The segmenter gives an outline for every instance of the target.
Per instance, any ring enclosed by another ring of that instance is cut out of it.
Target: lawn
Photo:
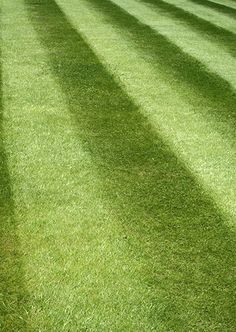
[[[0,103],[0,332],[108,331],[161,332],[236,332],[236,119],[236,0],[1,0]]]

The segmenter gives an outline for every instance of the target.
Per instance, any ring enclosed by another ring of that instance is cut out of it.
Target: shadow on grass
[[[0,63],[0,331],[4,332],[21,331],[26,331],[26,322],[24,308],[27,301],[27,295],[25,290],[23,270],[21,261],[21,257],[19,253],[19,243],[16,228],[16,222],[14,216],[14,206],[12,194],[11,183],[7,163],[7,159],[4,145],[3,128],[3,113],[2,90],[2,69]],[[1,52],[0,54],[0,61],[1,59]]]
[[[188,23],[189,28],[200,32],[204,34],[204,37],[208,37],[212,41],[225,49],[234,56],[236,56],[236,45],[235,47],[236,39],[236,35],[233,33],[202,18],[194,14],[167,2],[160,0],[143,0],[143,2],[151,4],[155,6],[160,10],[162,10],[167,13],[172,17],[177,20],[178,20]],[[207,5],[207,1],[203,0],[204,4]]]
[[[226,227],[224,219],[191,174],[169,149],[160,137],[154,132],[135,106],[101,63],[84,39],[71,25],[57,4],[52,0],[33,1],[25,0],[29,16],[42,44],[47,51],[53,73],[60,84],[69,108],[76,120],[79,139],[91,155],[104,184],[104,198],[110,202],[123,226],[125,238],[130,242],[134,255],[143,262],[143,273],[142,277],[149,286],[153,295],[153,301],[150,307],[150,318],[157,327],[160,320],[165,324],[166,330],[187,331],[194,329],[198,331],[213,331],[212,327],[220,327],[222,331],[230,331],[235,322],[235,295],[234,291],[235,245],[234,234]]]
[[[148,57],[148,61],[151,61],[153,65],[158,64],[158,70],[162,70],[167,77],[170,83],[175,82],[174,88],[192,101],[198,95],[198,104],[203,102],[208,105],[207,112],[213,116],[217,120],[219,124],[223,121],[228,123],[232,129],[232,134],[235,135],[236,117],[236,95],[230,84],[220,76],[210,71],[198,60],[185,52],[173,42],[147,25],[142,23],[136,18],[111,1],[107,0],[87,0],[105,16],[110,23],[116,27],[123,33],[128,35],[136,45],[138,49],[142,50]],[[204,107],[202,107],[202,113],[206,112]]]

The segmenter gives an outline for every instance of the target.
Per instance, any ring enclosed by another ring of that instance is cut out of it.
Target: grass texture
[[[190,0],[198,4],[203,5],[207,7],[211,8],[217,11],[221,12],[225,14],[234,17],[232,18],[236,18],[236,9],[231,7],[228,7],[226,3],[226,5],[219,3],[206,0],[207,1],[201,0]]]
[[[236,258],[235,219],[234,201],[235,193],[235,86],[236,78],[232,70],[235,59],[235,37],[231,23],[234,18],[235,10],[230,1],[221,2],[188,0],[185,8],[183,1],[133,0],[2,0],[1,6],[0,135],[0,215],[1,219],[0,240],[0,331],[7,331],[180,331],[235,331],[236,290],[235,269]],[[204,13],[192,9],[204,7]],[[187,43],[195,35],[197,42]],[[219,25],[214,23],[220,17]]]

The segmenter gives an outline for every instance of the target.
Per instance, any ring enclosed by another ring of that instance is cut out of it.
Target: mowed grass
[[[0,70],[0,185],[0,259],[0,327],[4,330],[11,331],[16,321],[19,328],[25,327],[24,322],[19,318],[23,311],[24,302],[27,292],[24,287],[23,275],[19,250],[19,241],[16,229],[17,228],[16,221],[14,214],[14,204],[12,194],[12,188],[8,168],[8,163],[5,148],[5,142],[3,132],[3,116],[2,93],[2,67]]]
[[[174,10],[173,4],[148,0],[137,2],[137,14],[140,3],[147,6],[147,12],[143,13],[143,21],[147,19],[149,5],[158,6],[177,24],[189,26],[189,34],[210,29],[206,40],[229,53],[224,77],[202,65],[197,53],[189,54],[164,35],[158,29],[143,23],[121,7],[124,1],[92,0],[71,1],[68,5],[64,0],[21,0],[9,1],[3,0],[1,16],[2,24],[0,150],[1,155],[0,192],[1,213],[0,330],[6,331],[235,331],[235,274],[236,250],[235,231],[232,210],[227,216],[217,202],[189,166],[194,160],[185,163],[177,148],[169,143],[173,135],[167,140],[153,124],[137,102],[138,98],[129,91],[149,96],[165,86],[168,91],[176,90],[173,94],[162,93],[155,103],[158,113],[167,113],[171,105],[186,112],[192,108],[199,112],[213,132],[218,130],[223,147],[225,140],[231,149],[225,153],[230,170],[225,170],[225,177],[232,173],[235,132],[235,98],[230,58],[234,53],[231,31],[215,25],[179,9]],[[143,61],[148,63],[160,79],[152,81],[153,90],[148,89],[141,77],[130,90],[125,85],[132,74],[132,53],[142,70]],[[131,51],[124,54],[123,74],[113,69],[122,53],[113,37],[117,32],[121,44],[127,41]],[[99,53],[103,45],[96,32],[104,27],[108,30],[110,53]],[[233,179],[225,192],[225,196],[234,189]],[[199,153],[197,145],[193,144],[191,157]],[[221,12],[223,26],[228,16],[228,11]],[[100,24],[94,26],[96,15],[101,18]],[[177,124],[174,116],[170,133]],[[209,61],[209,67],[214,68],[214,60]],[[196,141],[194,134],[187,141]],[[222,34],[213,41],[219,30]],[[207,173],[202,166],[202,177]],[[212,150],[219,151],[213,144]]]

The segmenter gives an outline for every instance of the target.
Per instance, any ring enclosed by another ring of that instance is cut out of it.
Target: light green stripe
[[[22,265],[21,252],[17,229],[17,222],[15,216],[14,204],[12,192],[12,184],[8,166],[8,157],[6,149],[5,113],[3,105],[3,86],[2,63],[2,11],[0,11],[1,19],[1,32],[0,40],[1,44],[0,49],[0,331],[4,332],[13,331],[26,331],[27,301],[27,292],[25,288],[24,277],[24,269]]]

